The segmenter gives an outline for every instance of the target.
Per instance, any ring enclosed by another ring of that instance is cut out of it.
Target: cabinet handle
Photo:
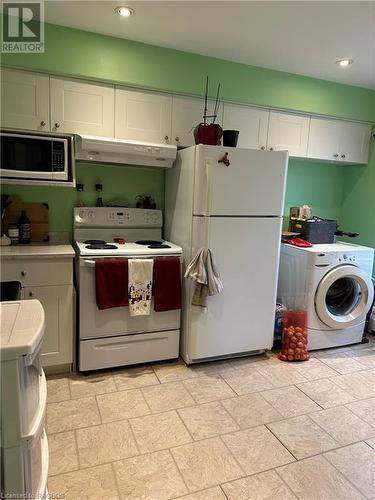
[[[59,128],[60,126],[61,125],[57,122],[54,124],[55,128]]]
[[[169,137],[167,134],[164,138],[167,143],[169,142]]]
[[[27,272],[23,270],[22,272],[21,270],[21,276],[23,276],[23,277],[27,275]]]
[[[175,141],[178,143],[180,140],[181,139],[177,136],[176,138],[175,136]]]
[[[46,126],[46,123],[43,119],[40,123],[40,124],[42,127]]]
[[[345,153],[344,155],[343,153],[341,156],[342,159],[345,159],[346,157]]]
[[[35,293],[31,291],[30,291],[28,295],[30,297],[34,297],[35,295]]]
[[[265,146],[261,146],[260,149],[264,151],[265,150]]]
[[[339,154],[337,153],[333,155],[334,158],[338,158],[339,156]]]
[[[269,150],[272,151],[275,149],[272,147],[270,147]]]

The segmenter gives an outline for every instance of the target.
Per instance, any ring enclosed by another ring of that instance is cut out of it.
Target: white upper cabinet
[[[372,127],[368,124],[349,122],[340,122],[340,127],[341,131],[340,136],[340,160],[352,163],[368,163],[370,141]]]
[[[310,158],[334,160],[338,160],[340,156],[340,122],[333,120],[311,118],[308,146],[308,151],[307,156]]]
[[[61,132],[84,134],[98,136],[114,137],[114,87],[111,85],[106,85],[76,81],[63,78],[51,78],[51,130]]]
[[[115,138],[170,144],[171,140],[172,97],[155,93],[149,93],[125,90],[126,89],[116,88],[115,121]]]
[[[267,133],[269,117],[269,111],[267,110],[249,107],[250,106],[231,104],[224,104],[224,114],[223,121],[224,129],[229,130],[239,130],[239,136],[237,146],[242,148],[257,149],[266,149],[267,145]]]
[[[367,124],[335,120],[311,118],[310,132],[309,136],[308,153],[309,158],[323,159],[351,163],[368,163],[369,146],[371,131],[371,126]]]
[[[204,108],[204,99],[178,96],[172,96],[172,137],[171,141],[174,145],[187,147],[195,144],[194,135],[194,129],[199,123],[203,122]],[[207,114],[211,116],[214,111],[214,101],[209,100],[208,103],[208,109]],[[218,115],[215,122],[222,126],[222,105],[220,105]],[[208,122],[211,124],[212,118],[208,118]]]
[[[2,85],[1,92],[1,126],[4,127],[42,131],[49,130],[49,76],[42,75],[28,72],[2,69],[1,74],[1,81]]]
[[[307,153],[308,137],[309,131],[310,117],[306,116],[275,112],[270,111],[267,146],[267,150],[287,150],[290,156],[301,157],[306,157]]]

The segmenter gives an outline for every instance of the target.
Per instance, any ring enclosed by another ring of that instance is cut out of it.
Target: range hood
[[[76,160],[99,163],[107,163],[127,165],[136,165],[165,168],[170,168],[175,160],[177,153],[177,147],[173,145],[161,144],[102,137],[83,135],[76,135],[76,139],[75,156]]]

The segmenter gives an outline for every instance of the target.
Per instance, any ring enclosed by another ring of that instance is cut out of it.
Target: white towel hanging
[[[153,265],[153,259],[128,259],[128,284],[129,306],[129,310],[130,316],[149,315],[151,307],[152,287]]]
[[[192,304],[198,306],[205,308],[207,307],[207,295],[211,296],[223,292],[223,285],[215,262],[213,258],[212,251],[209,249],[206,250],[201,248],[193,258],[187,267],[184,277],[189,278],[196,282],[192,300]]]

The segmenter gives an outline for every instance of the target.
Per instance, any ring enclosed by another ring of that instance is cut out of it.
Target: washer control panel
[[[74,226],[85,227],[139,227],[148,227],[161,228],[163,223],[162,210],[150,209],[125,208],[119,207],[78,207],[74,209]]]
[[[316,266],[321,267],[331,265],[352,264],[356,264],[356,255],[351,253],[333,252],[322,252],[317,254],[316,259]]]
[[[338,254],[338,260],[339,262],[348,263],[355,263],[356,259],[356,256],[353,254],[349,254],[346,253],[342,254]]]

